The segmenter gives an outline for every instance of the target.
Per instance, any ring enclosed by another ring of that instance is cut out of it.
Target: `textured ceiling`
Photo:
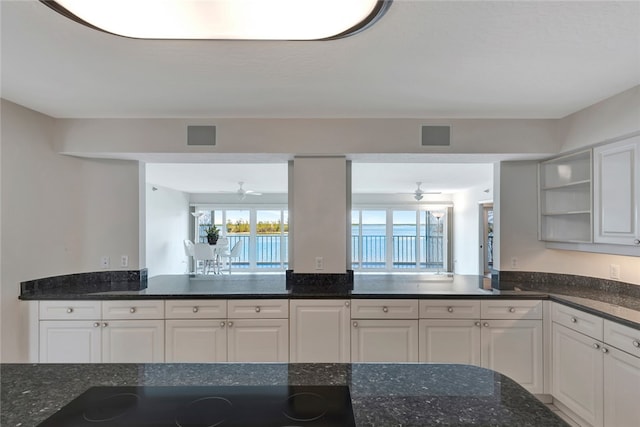
[[[387,117],[560,118],[640,83],[640,2],[583,1],[395,1],[386,15],[375,26],[350,38],[320,42],[223,41],[171,41],[126,39],[95,31],[66,19],[34,0],[2,1],[1,21],[2,51],[1,65],[2,97],[54,117]]]

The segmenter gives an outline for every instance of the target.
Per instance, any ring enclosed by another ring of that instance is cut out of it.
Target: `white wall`
[[[194,219],[189,213],[189,194],[164,187],[147,184],[146,189],[146,266],[150,277],[163,274],[183,274],[188,271],[188,260],[184,253],[183,244],[183,239],[192,239],[189,235],[189,221]]]
[[[51,138],[54,119],[3,100],[1,121],[2,155],[1,175],[2,221],[2,271],[0,279],[2,330],[1,362],[17,362],[26,360],[27,344],[25,304],[18,301],[20,282],[50,276],[99,270],[100,255],[109,255],[115,263],[121,254],[129,255],[131,268],[138,269],[139,231],[138,205],[139,199],[137,162],[115,160],[86,160],[60,155],[53,150]]]
[[[295,202],[290,209],[290,216],[294,221],[293,242],[292,249],[295,253],[293,269],[295,273],[346,273],[347,219],[347,160],[343,157],[296,157],[293,162],[293,182],[289,183]],[[324,261],[324,269],[315,270],[315,257],[322,257]]]
[[[455,274],[470,274],[472,275],[483,274],[481,270],[481,252],[480,245],[484,243],[482,241],[481,228],[482,224],[481,210],[480,206],[481,202],[490,202],[493,192],[485,193],[484,190],[488,188],[492,189],[492,186],[480,185],[467,190],[457,193],[453,197],[453,270]]]
[[[60,152],[73,154],[114,156],[116,154],[133,156],[137,153],[273,153],[279,153],[299,155],[340,155],[351,153],[521,153],[551,154],[558,151],[555,122],[551,120],[444,119],[440,120],[420,119],[61,119],[56,122],[56,147]],[[209,147],[186,145],[186,125],[217,125],[217,146]],[[421,125],[452,125],[450,146],[421,147]],[[202,162],[207,160],[206,154],[199,156]]]

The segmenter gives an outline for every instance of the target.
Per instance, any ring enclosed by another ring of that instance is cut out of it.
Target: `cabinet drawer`
[[[420,318],[441,319],[476,319],[480,318],[480,300],[421,300],[419,308]]]
[[[552,321],[589,336],[597,340],[602,341],[603,339],[603,319],[597,316],[557,303],[553,303],[552,312]]]
[[[481,303],[481,317],[484,319],[542,319],[542,301],[538,300],[499,300],[491,301],[483,300]]]
[[[39,306],[39,320],[97,320],[101,319],[101,301],[40,301]]]
[[[353,299],[351,305],[351,317],[355,319],[382,319],[386,318],[393,319],[418,319],[419,305],[417,300],[391,299]]]
[[[604,320],[604,342],[619,349],[638,357],[640,357],[640,330],[636,329],[607,320]]]
[[[200,319],[207,318],[212,319],[227,318],[227,300],[214,300],[202,299],[200,300],[169,300],[165,301],[165,311],[167,319]]]
[[[164,319],[164,301],[160,300],[120,300],[116,301],[103,301],[102,309],[103,313],[103,319],[107,320],[120,319]]]
[[[289,307],[288,300],[284,299],[259,299],[257,300],[229,300],[227,306],[228,312],[227,314],[228,318],[288,318],[289,314]]]

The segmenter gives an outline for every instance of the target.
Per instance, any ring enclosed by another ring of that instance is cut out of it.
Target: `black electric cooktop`
[[[263,426],[267,427],[298,426],[332,426],[349,427],[355,424],[348,386],[125,386],[121,387],[92,387],[43,422],[40,426],[63,426],[67,427],[82,426],[133,426],[224,427],[231,426],[240,427]]]

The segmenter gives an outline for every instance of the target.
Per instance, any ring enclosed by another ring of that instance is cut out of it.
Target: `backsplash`
[[[640,298],[640,286],[632,284],[606,279],[575,275],[539,272],[501,271],[493,270],[492,275],[492,285],[493,289],[508,290],[519,289],[561,294],[570,294],[586,298],[598,299],[613,304],[618,304],[626,298]]]
[[[138,270],[112,271],[107,271],[80,273],[44,278],[29,281],[21,282],[21,296],[33,296],[43,292],[49,294],[56,293],[65,294],[77,292],[78,293],[87,293],[117,291],[133,291],[147,289],[148,272],[146,268]]]

